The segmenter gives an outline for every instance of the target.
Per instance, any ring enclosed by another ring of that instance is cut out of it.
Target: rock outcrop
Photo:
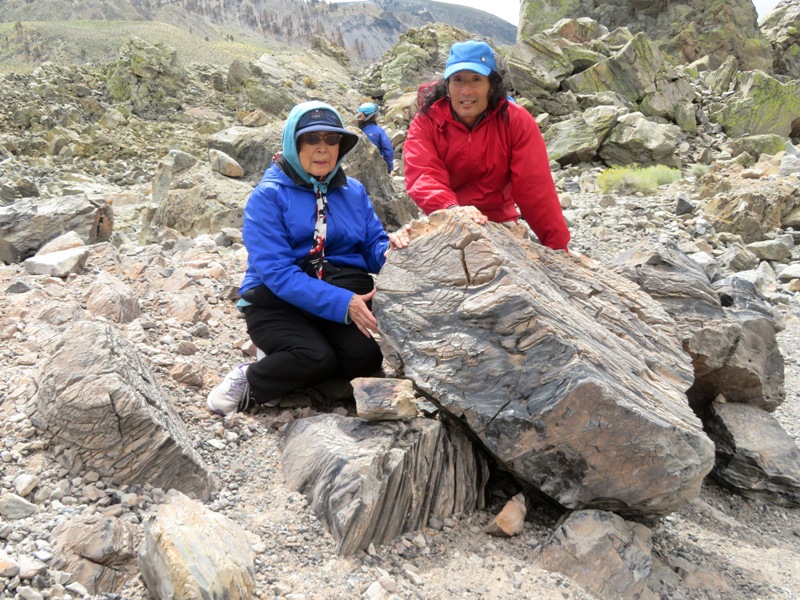
[[[551,0],[522,0],[517,40],[522,41],[562,19],[579,16],[592,18],[611,30],[625,26],[635,33],[644,32],[665,51],[680,62],[692,62],[705,55],[709,55],[714,69],[729,56],[734,55],[744,69],[768,69],[772,62],[771,47],[758,28],[756,10],[751,0],[736,0],[722,4],[712,11],[705,0],[686,0],[679,2],[637,2],[633,0],[613,0],[609,2],[593,3],[586,0],[569,0],[558,2]]]

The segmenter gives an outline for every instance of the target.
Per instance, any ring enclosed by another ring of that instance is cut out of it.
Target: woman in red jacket
[[[550,170],[545,144],[535,120],[525,109],[509,100],[492,48],[485,42],[473,40],[454,44],[451,48],[442,81],[420,88],[420,111],[412,121],[403,149],[406,191],[415,203],[427,214],[440,209],[459,207],[477,223],[518,221],[518,211],[545,246],[566,250],[570,235],[564,219]]]

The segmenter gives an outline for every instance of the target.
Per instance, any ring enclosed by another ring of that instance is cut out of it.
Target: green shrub
[[[598,177],[597,183],[603,194],[611,191],[653,193],[661,185],[670,183],[680,178],[681,174],[679,170],[662,165],[657,165],[643,168],[639,167],[613,167],[605,171]]]

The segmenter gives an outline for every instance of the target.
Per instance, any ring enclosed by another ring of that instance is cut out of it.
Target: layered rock
[[[422,389],[473,432],[487,448],[529,488],[538,489],[568,508],[602,507],[628,514],[653,515],[672,512],[698,493],[700,483],[712,466],[713,448],[684,396],[692,381],[690,362],[674,336],[674,322],[656,303],[625,280],[593,264],[539,246],[526,239],[524,226],[509,229],[497,224],[477,226],[450,210],[432,214],[428,223],[414,222],[410,248],[390,254],[378,281],[375,308],[385,355]]]
[[[246,600],[254,597],[255,583],[254,552],[246,532],[232,520],[211,510],[181,494],[174,494],[170,500],[148,516],[143,525],[143,539],[138,555],[142,577],[148,589],[155,597],[188,600],[195,598],[224,598],[232,600]]]
[[[173,488],[206,500],[214,490],[215,484],[202,459],[192,444],[185,425],[157,383],[155,377],[130,344],[113,327],[94,322],[83,321],[67,325],[53,353],[37,373],[37,392],[26,408],[32,423],[52,441],[55,457],[74,473],[90,468],[115,485],[142,485],[146,483],[166,489]]]
[[[61,198],[39,199],[24,199],[6,207],[0,207],[0,260],[9,263],[18,262],[34,254],[39,248],[59,235],[71,231],[75,232],[84,243],[90,244],[106,241],[110,238],[113,228],[113,211],[109,203],[102,199],[84,193]]]
[[[724,484],[749,497],[795,507],[800,506],[800,450],[792,438],[784,431],[773,417],[755,407],[739,404],[714,402],[712,406],[707,429],[716,446],[716,464],[713,475]]]
[[[544,546],[539,557],[539,564],[549,570],[561,572],[596,592],[602,598],[637,599],[646,597],[647,581],[651,568],[652,533],[644,525],[628,522],[613,513],[595,510],[576,511],[565,519]],[[590,571],[585,569],[585,564],[591,564],[595,567]]]
[[[350,554],[367,548],[371,543],[385,544],[403,533],[423,528],[432,516],[443,518],[459,513],[468,513],[484,507],[484,489],[489,475],[486,461],[474,450],[470,441],[457,431],[445,429],[438,421],[420,418],[405,422],[395,421],[372,422],[329,414],[293,422],[287,434],[283,459],[284,470],[287,486],[305,495],[315,513],[327,526],[341,554]]]
[[[677,323],[679,335],[685,349],[692,357],[695,381],[687,393],[697,414],[704,415],[710,403],[720,394],[731,401],[751,404],[772,412],[784,401],[784,362],[775,338],[776,324],[768,310],[755,310],[751,301],[738,301],[729,295],[724,308],[717,291],[712,286],[701,267],[671,244],[663,244],[650,237],[620,255],[615,261],[624,275],[636,282],[651,296],[660,302]]]

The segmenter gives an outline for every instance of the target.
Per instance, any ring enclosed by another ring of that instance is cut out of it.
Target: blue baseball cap
[[[378,112],[378,108],[375,103],[370,102],[366,102],[361,104],[358,108],[357,113],[363,113],[364,117],[368,117]]]
[[[492,72],[497,70],[497,66],[494,52],[489,45],[485,42],[474,40],[463,42],[459,42],[452,45],[446,64],[444,74],[444,79],[447,79],[456,72],[464,70],[469,70],[487,76]]]

